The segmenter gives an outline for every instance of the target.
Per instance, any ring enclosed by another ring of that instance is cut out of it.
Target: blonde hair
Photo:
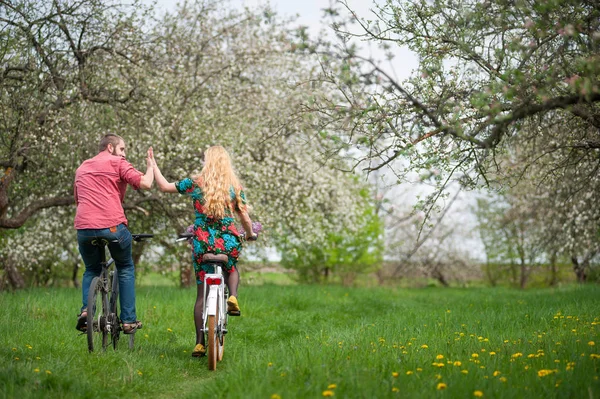
[[[221,146],[214,146],[207,149],[204,155],[204,166],[199,175],[195,177],[196,183],[201,187],[204,198],[204,208],[207,215],[214,218],[223,218],[229,214],[233,215],[233,212],[236,207],[242,211],[246,211],[246,205],[242,203],[241,195],[240,194],[242,187],[240,182],[234,171],[230,157],[227,151]],[[235,190],[236,197],[235,201],[232,201],[230,191],[231,187]]]

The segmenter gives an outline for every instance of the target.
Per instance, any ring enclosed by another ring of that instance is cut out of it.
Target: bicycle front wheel
[[[118,317],[117,304],[119,292],[119,288],[118,279],[113,273],[111,279],[112,284],[112,288],[110,298],[110,315],[109,320],[111,337],[114,350],[117,349],[120,336],[120,321]]]
[[[108,344],[107,318],[109,309],[108,296],[101,279],[96,276],[92,281],[88,295],[87,331],[88,344],[88,348],[90,352],[101,348],[105,350]]]

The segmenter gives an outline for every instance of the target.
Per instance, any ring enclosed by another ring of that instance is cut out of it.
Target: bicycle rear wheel
[[[108,344],[107,318],[109,309],[108,296],[106,291],[103,286],[102,280],[96,276],[92,281],[88,295],[87,331],[88,344],[88,348],[90,352],[101,348],[105,350]]]
[[[208,318],[208,335],[207,339],[208,343],[208,366],[209,370],[215,370],[216,368],[217,360],[218,356],[217,351],[216,316],[210,315]]]

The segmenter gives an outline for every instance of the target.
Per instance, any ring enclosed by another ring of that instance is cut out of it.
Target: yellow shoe
[[[227,301],[227,311],[229,315],[234,316],[239,316],[241,313],[238,303],[237,298],[234,296],[230,296]]]
[[[205,356],[206,352],[206,348],[201,344],[197,344],[194,348],[193,352],[192,353],[192,357],[201,357]]]

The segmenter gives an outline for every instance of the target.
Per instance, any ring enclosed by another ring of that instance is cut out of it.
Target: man
[[[148,148],[147,168],[145,174],[135,169],[125,158],[126,150],[124,140],[115,134],[106,134],[99,143],[99,154],[83,162],[75,173],[74,194],[77,207],[74,225],[77,230],[79,250],[86,268],[83,276],[82,287],[82,295],[83,305],[77,321],[76,329],[82,331],[87,330],[87,303],[89,290],[92,279],[101,273],[101,247],[93,244],[100,239],[106,239],[112,257],[115,261],[119,284],[121,317],[124,334],[132,334],[143,325],[136,317],[135,298],[135,278],[132,254],[132,237],[127,227],[127,222],[122,205],[128,184],[135,189],[150,189],[154,179],[152,160],[152,147]]]

